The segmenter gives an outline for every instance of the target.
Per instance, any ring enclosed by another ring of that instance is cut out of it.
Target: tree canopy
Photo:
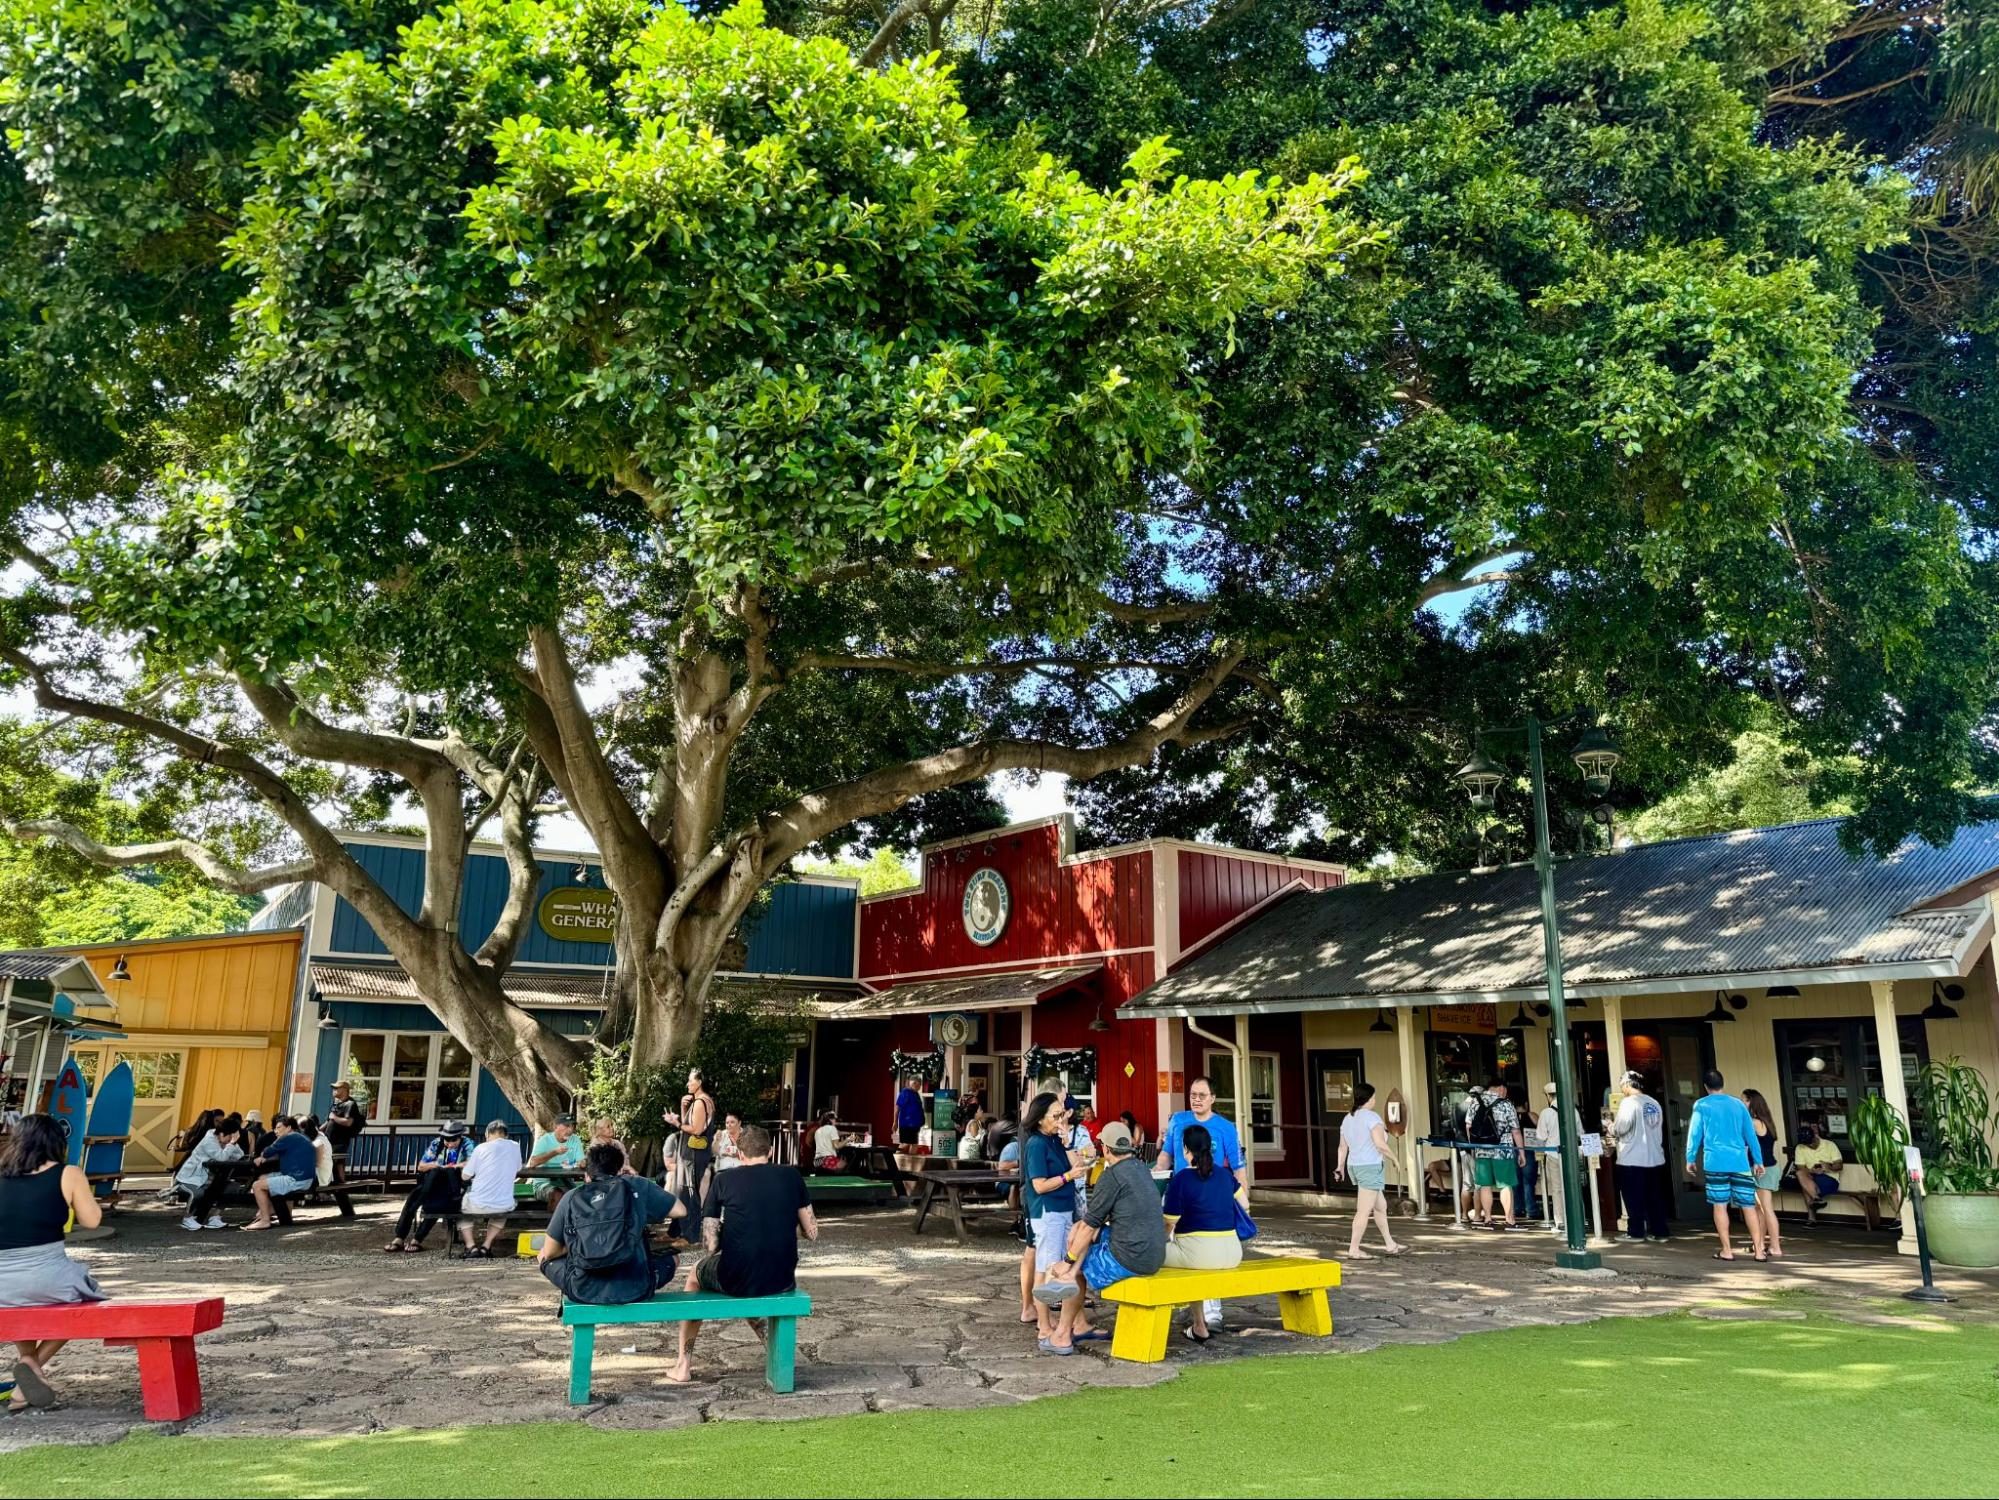
[[[471,0],[419,16],[358,2],[242,12],[0,0],[0,416],[15,439],[0,472],[15,568],[0,615],[0,662],[63,730],[30,754],[118,799],[196,788],[195,816],[135,839],[0,791],[6,828],[101,864],[188,868],[227,890],[323,879],[361,910],[448,1025],[530,1114],[583,1078],[578,1049],[509,1004],[498,986],[531,905],[533,821],[557,805],[587,826],[620,899],[618,1000],[608,1023],[640,1067],[688,1054],[714,970],[757,889],[798,859],[991,825],[994,772],[1070,773],[1101,836],[1198,833],[1361,860],[1381,849],[1447,859],[1480,836],[1448,774],[1481,728],[1583,710],[1623,738],[1629,800],[1649,799],[1724,756],[1759,702],[1774,706],[1873,840],[1947,833],[1991,774],[1991,587],[1976,444],[1889,440],[1862,410],[1885,337],[1880,267],[1918,232],[1925,192],[1882,147],[1786,124],[1776,77],[1837,51],[1850,8],[1823,0],[1483,4],[1478,0],[1268,0],[1255,6],[1020,0],[970,13],[941,0],[701,16],[636,0]],[[335,827],[414,813],[430,845],[424,905],[405,913],[341,850]],[[453,928],[473,837],[501,837],[517,875],[507,913],[472,955]]]

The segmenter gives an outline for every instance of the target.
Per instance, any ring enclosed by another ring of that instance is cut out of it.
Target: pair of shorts
[[[1110,1250],[1104,1238],[1100,1236],[1092,1245],[1079,1268],[1082,1279],[1091,1289],[1100,1290],[1137,1274],[1121,1263]]]
[[[897,1138],[901,1145],[913,1147],[918,1144],[921,1132],[921,1127],[904,1127],[898,1129]]]
[[[297,1179],[288,1175],[274,1172],[266,1176],[263,1180],[268,1192],[275,1197],[284,1197],[308,1191],[314,1188],[316,1179]]]
[[[1810,1174],[1817,1189],[1818,1196],[1822,1198],[1828,1198],[1838,1193],[1840,1189],[1838,1178],[1824,1174],[1815,1172]]]
[[[1385,1187],[1385,1163],[1363,1164],[1349,1163],[1348,1172],[1356,1187],[1377,1191],[1383,1191]]]
[[[1753,1174],[1755,1187],[1762,1191],[1776,1192],[1780,1190],[1783,1173],[1782,1163],[1778,1163],[1763,1167]]]
[[[1066,1259],[1068,1241],[1074,1222],[1074,1214],[1067,1212],[1046,1210],[1031,1221],[1034,1235],[1036,1271],[1043,1274]]]
[[[504,1225],[510,1217],[510,1210],[468,1210],[463,1216],[466,1221],[480,1228],[490,1228]]]
[[[1514,1189],[1518,1184],[1516,1162],[1510,1157],[1490,1157],[1480,1156],[1473,1159],[1473,1182],[1476,1187]]]
[[[1705,1188],[1707,1201],[1712,1206],[1752,1209],[1756,1207],[1755,1180],[1749,1173],[1723,1172],[1705,1172]]]

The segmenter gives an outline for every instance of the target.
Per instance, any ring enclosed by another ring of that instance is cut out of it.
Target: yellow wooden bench
[[[1229,1270],[1163,1269],[1153,1275],[1127,1278],[1102,1290],[1102,1299],[1119,1305],[1111,1352],[1113,1357],[1141,1363],[1161,1362],[1165,1356],[1175,1308],[1207,1301],[1277,1294],[1284,1328],[1291,1332],[1326,1337],[1334,1331],[1326,1290],[1341,1285],[1342,1267],[1335,1261],[1303,1257],[1256,1257],[1246,1257],[1239,1267]]]

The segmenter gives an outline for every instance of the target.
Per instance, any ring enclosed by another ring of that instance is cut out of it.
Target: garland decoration
[[[1024,1078],[1032,1085],[1042,1079],[1067,1073],[1072,1087],[1092,1088],[1097,1079],[1098,1065],[1097,1049],[1091,1046],[1067,1051],[1036,1046],[1029,1047],[1023,1059]]]
[[[941,1050],[934,1049],[926,1053],[906,1053],[899,1050],[892,1052],[892,1075],[898,1078],[913,1077],[934,1088],[943,1079],[946,1058]]]

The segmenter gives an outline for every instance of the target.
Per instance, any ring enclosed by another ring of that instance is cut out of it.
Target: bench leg
[[[150,1420],[163,1422],[184,1421],[199,1414],[203,1405],[194,1339],[188,1337],[133,1340],[137,1355],[145,1417]]]
[[[1317,1288],[1305,1291],[1279,1293],[1279,1304],[1283,1327],[1290,1332],[1325,1337],[1334,1333],[1326,1289]]]
[[[766,1350],[766,1381],[773,1394],[788,1394],[793,1392],[795,1383],[795,1333],[796,1319],[792,1317],[771,1318]]]
[[[922,1234],[925,1221],[930,1211],[934,1197],[935,1183],[927,1181],[921,1187],[918,1201],[914,1232],[918,1234]]]
[[[1117,1311],[1111,1351],[1114,1358],[1141,1363],[1159,1363],[1165,1359],[1175,1309],[1120,1305]]]
[[[569,1401],[570,1405],[587,1405],[591,1398],[591,1381],[594,1358],[594,1348],[597,1329],[595,1325],[579,1324],[572,1326],[572,1348]]]
[[[954,1186],[948,1189],[956,1240],[963,1244],[968,1239],[963,1210],[963,1190]]]

